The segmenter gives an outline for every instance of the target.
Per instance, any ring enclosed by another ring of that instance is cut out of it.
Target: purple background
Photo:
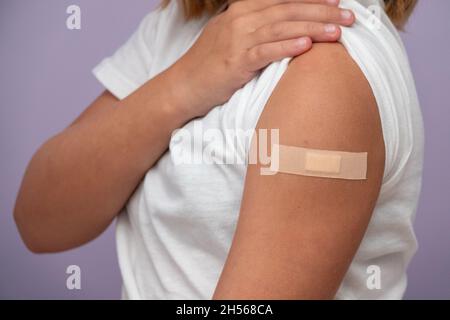
[[[103,58],[110,54],[127,39],[145,14],[156,5],[156,0],[80,0],[76,1],[56,0],[0,0],[0,238],[0,298],[77,298],[98,299],[119,298],[121,281],[116,258],[113,227],[95,241],[81,248],[57,255],[33,255],[26,250],[20,239],[12,218],[12,209],[23,171],[35,150],[48,138],[68,125],[102,90],[89,71]],[[450,0],[422,0],[403,36],[410,56],[422,105],[427,135],[425,172],[423,190],[416,225],[420,248],[409,269],[409,285],[406,298],[450,298],[450,206],[449,202],[450,180],[450,124],[450,64],[449,23]],[[65,28],[66,8],[71,4],[78,4],[82,10],[82,30],[70,31]],[[82,290],[70,291],[66,289],[66,267],[73,263],[82,268]]]

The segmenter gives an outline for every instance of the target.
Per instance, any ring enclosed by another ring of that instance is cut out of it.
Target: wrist
[[[195,82],[193,78],[193,74],[187,70],[180,64],[176,63],[160,75],[163,80],[162,82],[164,86],[167,97],[166,99],[168,103],[166,107],[173,109],[174,112],[182,114],[190,119],[202,116],[205,114],[205,107],[203,101],[197,93]]]

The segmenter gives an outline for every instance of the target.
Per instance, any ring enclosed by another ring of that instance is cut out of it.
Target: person
[[[404,25],[415,4],[413,0],[268,0],[212,1],[170,0],[147,15],[129,41],[92,71],[106,89],[71,125],[40,147],[29,164],[18,195],[14,214],[17,226],[25,243],[32,252],[57,252],[77,247],[94,239],[118,216],[116,236],[124,299],[401,299],[407,286],[406,269],[417,247],[413,224],[421,184],[424,136],[421,113],[407,57],[396,29]],[[367,179],[358,181],[279,173],[271,175],[260,174],[266,164],[260,159],[254,163],[227,160],[249,158],[251,142],[248,135],[237,135],[227,140],[227,132],[252,131],[251,139],[263,139],[258,132],[279,130],[279,144],[305,148],[368,153]]]

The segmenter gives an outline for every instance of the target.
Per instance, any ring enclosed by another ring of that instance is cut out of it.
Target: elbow
[[[48,235],[45,231],[45,227],[43,219],[33,218],[36,213],[28,209],[24,209],[25,206],[17,199],[15,206],[13,214],[14,220],[20,236],[24,244],[29,251],[35,254],[39,254],[52,253],[59,251],[56,247],[52,245],[50,241],[48,241]]]
[[[21,238],[26,248],[31,252],[35,254],[47,254],[64,252],[78,247],[92,240],[91,234],[83,234],[82,231],[77,231],[66,223],[63,223],[55,217],[54,210],[48,209],[36,209],[36,207],[30,206],[18,200],[15,206],[13,215],[15,223]]]
[[[30,252],[37,255],[52,253],[56,252],[46,247],[41,245],[37,242],[36,241],[26,240],[26,238],[22,236],[23,241],[25,245],[25,246],[28,250]]]
[[[36,254],[40,254],[49,253],[50,249],[42,243],[39,239],[40,237],[35,233],[37,232],[33,229],[37,229],[33,224],[27,216],[26,212],[20,209],[19,203],[17,201],[16,204],[13,215],[14,216],[14,220],[20,236],[27,249],[31,252]]]
[[[55,252],[54,248],[50,245],[48,227],[48,207],[43,200],[43,194],[48,193],[42,181],[44,180],[38,173],[42,172],[42,167],[38,160],[40,159],[39,155],[42,149],[42,146],[33,157],[25,172],[21,185],[16,198],[13,214],[14,221],[20,236],[27,249],[33,253],[39,254]],[[40,190],[39,193],[35,191]]]

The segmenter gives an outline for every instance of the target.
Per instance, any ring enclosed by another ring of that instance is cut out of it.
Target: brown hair
[[[384,0],[386,7],[386,11],[388,15],[396,26],[400,28],[406,23],[414,8],[418,1],[419,0]],[[204,12],[213,13],[223,4],[228,0],[180,0],[183,2],[186,16],[188,19],[197,17],[204,13]],[[171,1],[179,1],[177,0],[162,0],[162,5],[165,6]]]
[[[410,16],[416,5],[419,0],[384,0],[386,8],[386,12],[393,22],[397,27],[402,28],[405,24]]]

